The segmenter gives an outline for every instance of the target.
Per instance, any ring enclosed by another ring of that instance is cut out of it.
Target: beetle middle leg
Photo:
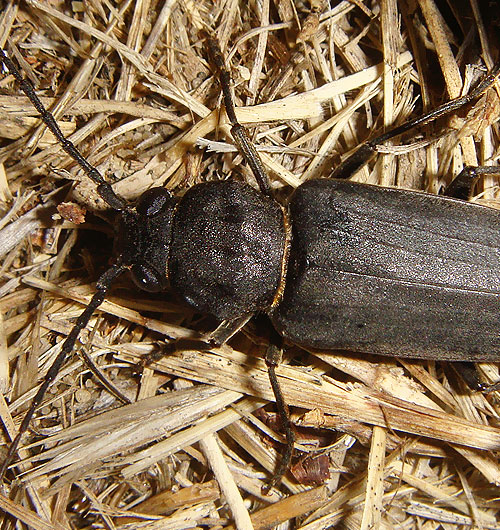
[[[237,120],[231,86],[231,76],[225,65],[223,57],[219,47],[215,40],[209,38],[208,42],[210,54],[215,65],[218,71],[219,79],[223,94],[225,110],[231,124],[231,133],[238,148],[255,176],[261,192],[268,196],[271,196],[271,190],[269,180],[263,165],[262,161],[249,137],[246,129]]]
[[[285,451],[281,456],[271,479],[266,486],[262,488],[262,493],[267,494],[271,488],[277,485],[288,469],[292,458],[295,440],[295,436],[292,423],[290,417],[288,406],[285,400],[278,380],[276,374],[276,368],[281,362],[282,357],[281,338],[280,336],[278,345],[275,340],[271,340],[267,350],[265,360],[271,385],[275,398],[277,411],[281,426],[285,434],[286,442]]]

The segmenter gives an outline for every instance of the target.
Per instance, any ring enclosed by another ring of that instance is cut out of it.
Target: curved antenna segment
[[[116,264],[101,275],[96,284],[96,290],[89,304],[78,318],[74,326],[62,345],[62,348],[46,375],[32,402],[28,411],[24,417],[20,426],[18,433],[12,442],[5,458],[0,467],[0,482],[13,459],[16,453],[23,434],[27,431],[34,413],[41,403],[46,392],[56,377],[63,363],[67,356],[73,349],[76,341],[80,333],[87,325],[91,317],[95,311],[102,303],[109,288],[116,278],[126,270],[126,266],[122,264]]]
[[[38,112],[42,120],[52,133],[60,144],[66,153],[77,162],[91,180],[97,184],[97,191],[100,197],[112,208],[119,211],[123,210],[127,208],[127,203],[121,198],[117,196],[109,183],[105,181],[103,177],[97,169],[89,163],[72,142],[64,136],[54,117],[45,107],[36,94],[34,86],[28,79],[24,78],[19,70],[8,56],[4,50],[0,48],[0,60],[6,68],[16,79],[19,83],[21,88]]]

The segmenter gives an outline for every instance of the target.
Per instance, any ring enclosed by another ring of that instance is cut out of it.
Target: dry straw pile
[[[348,528],[497,528],[500,434],[496,396],[473,392],[463,385],[449,366],[303,350],[289,345],[278,374],[296,426],[299,462],[277,490],[267,497],[260,494],[282,450],[276,424],[272,396],[263,359],[267,341],[265,327],[252,322],[226,346],[206,352],[186,347],[142,369],[139,360],[169,339],[189,339],[214,328],[215,322],[166,297],[138,293],[124,276],[82,335],[77,352],[64,366],[22,444],[22,462],[6,474],[0,507],[4,512],[34,529],[105,528],[270,528],[280,523],[295,528],[320,529],[341,524]],[[327,177],[336,163],[367,137],[462,93],[496,60],[495,10],[480,13],[476,0],[467,1],[455,12],[430,0],[411,2],[353,0],[337,2],[207,0],[140,0],[119,2],[34,0],[5,3],[0,16],[0,44],[18,63],[64,131],[124,198],[132,200],[154,184],[180,192],[196,183],[229,177],[254,179],[233,147],[206,43],[207,32],[218,39],[233,77],[240,121],[247,124],[280,198],[308,178]],[[0,384],[7,400],[0,402],[0,416],[13,436],[35,391],[92,291],[95,278],[110,264],[112,227],[93,186],[40,123],[34,110],[9,74],[0,78],[0,247],[2,255]],[[463,165],[498,164],[498,94],[491,88],[473,109],[408,136],[394,143],[355,176],[358,181],[437,192]],[[494,206],[496,178],[486,178],[477,199]],[[499,380],[498,365],[481,365],[484,380]],[[97,372],[131,402],[124,404],[98,380]],[[8,438],[4,428],[0,455],[5,454]]]

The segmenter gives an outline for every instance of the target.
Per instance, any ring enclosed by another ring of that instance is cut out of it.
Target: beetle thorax
[[[278,294],[281,282],[286,241],[283,212],[279,204],[245,184],[232,180],[201,184],[188,190],[177,205],[172,228],[172,239],[168,261],[168,276],[171,287],[189,303],[201,312],[208,313],[221,320],[235,318],[269,308]]]

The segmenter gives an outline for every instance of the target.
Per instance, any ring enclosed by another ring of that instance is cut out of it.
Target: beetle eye
[[[136,264],[131,268],[132,278],[136,286],[141,289],[145,291],[153,293],[162,291],[162,283],[157,274],[154,270],[150,268],[143,265]]]
[[[161,187],[155,187],[146,191],[139,197],[136,209],[138,213],[147,217],[151,217],[157,214],[172,198],[172,194],[167,190]]]

